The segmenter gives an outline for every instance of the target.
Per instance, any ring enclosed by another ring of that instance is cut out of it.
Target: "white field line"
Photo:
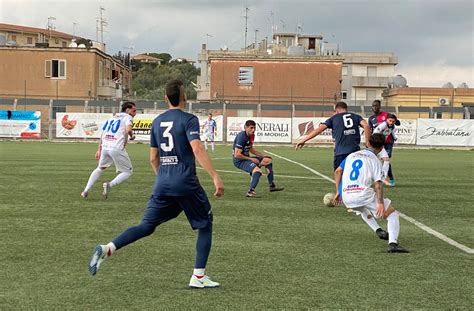
[[[469,254],[474,254],[474,249],[468,247],[444,235],[429,227],[406,215],[398,211],[400,216],[409,222],[415,225],[426,232],[434,236],[451,245],[456,247]],[[300,166],[325,179],[335,184],[335,181],[329,177],[324,175],[309,167],[303,164],[273,153],[266,150],[263,150],[267,153],[278,158],[282,159]]]
[[[273,176],[277,177],[295,179],[306,179],[317,180],[321,180],[322,178],[309,177],[301,176],[296,176],[282,175],[278,175],[276,174]],[[216,169],[217,172],[227,173],[236,174],[249,175],[248,173],[236,171],[222,170]],[[201,167],[195,167],[198,169],[203,170],[203,168]]]

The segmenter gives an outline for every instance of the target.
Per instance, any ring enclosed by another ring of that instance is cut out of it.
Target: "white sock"
[[[374,232],[378,229],[380,228],[380,227],[375,219],[375,217],[371,214],[369,210],[365,208],[361,208],[363,209],[356,209],[361,212],[361,217],[364,221]]]
[[[389,243],[397,243],[399,232],[400,231],[399,214],[397,211],[393,211],[387,218],[388,224],[387,223],[387,228],[389,236]]]
[[[195,268],[193,272],[194,275],[200,277],[204,276],[205,274],[205,268],[198,268],[200,269]]]
[[[384,177],[386,178],[388,177],[388,173],[390,165],[390,161],[383,161],[383,164],[382,169]]]
[[[110,188],[111,187],[115,186],[121,183],[127,179],[132,175],[132,173],[126,172],[122,172],[116,176],[109,184]]]
[[[86,186],[84,190],[84,192],[89,192],[92,187],[98,179],[99,179],[103,172],[104,171],[99,168],[96,168],[91,174]]]
[[[207,151],[208,150],[208,146],[207,141],[204,142],[205,150]]]
[[[215,147],[214,142],[211,142],[211,147],[213,152],[215,149]]]
[[[110,242],[106,245],[107,249],[107,256],[111,256],[115,251],[116,249],[116,245],[115,247],[114,243]]]

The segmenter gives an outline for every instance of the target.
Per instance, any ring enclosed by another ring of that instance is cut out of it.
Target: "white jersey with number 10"
[[[102,141],[102,150],[123,150],[128,137],[126,130],[127,125],[133,126],[133,117],[126,113],[123,112],[115,114],[111,119],[108,119],[103,128]]]
[[[382,181],[383,179],[382,165],[377,157],[371,150],[366,149],[350,154],[343,162],[343,174],[339,190],[343,202],[346,208],[354,208],[367,205],[375,199],[375,190],[371,187],[375,181]]]

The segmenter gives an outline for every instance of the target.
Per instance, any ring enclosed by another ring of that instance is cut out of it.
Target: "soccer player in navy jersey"
[[[271,157],[260,152],[253,147],[254,140],[254,136],[256,125],[255,121],[251,120],[247,120],[244,126],[244,131],[241,131],[235,138],[233,146],[233,162],[236,167],[250,174],[251,176],[251,182],[249,190],[246,194],[246,197],[256,197],[257,195],[255,191],[256,186],[257,186],[262,173],[261,167],[265,167],[267,172],[267,177],[269,184],[269,188],[270,192],[283,191],[284,187],[277,187],[274,182],[274,177],[272,159]],[[254,156],[250,157],[250,153],[254,154]]]
[[[348,111],[347,103],[343,102],[337,102],[335,106],[335,114],[306,136],[296,143],[296,150],[301,149],[305,144],[305,142],[317,136],[328,128],[332,129],[332,136],[335,142],[334,155],[334,161],[333,166],[335,171],[340,164],[349,154],[360,150],[360,143],[361,139],[360,134],[359,127],[364,128],[365,141],[368,142],[371,132],[367,122],[359,115]]]
[[[141,224],[129,228],[106,245],[97,245],[89,264],[89,270],[92,275],[96,274],[103,260],[121,248],[153,233],[158,225],[177,217],[183,210],[192,228],[198,230],[194,271],[189,283],[189,287],[200,288],[218,287],[219,283],[213,281],[204,273],[212,243],[212,228],[213,216],[209,201],[196,175],[195,158],[212,178],[215,188],[214,197],[221,197],[224,193],[224,186],[200,140],[200,125],[197,117],[182,110],[185,106],[186,100],[185,90],[182,82],[178,80],[172,80],[166,86],[166,94],[165,99],[169,106],[169,110],[161,114],[153,121],[151,133],[150,154],[150,161],[153,171],[157,175],[152,194],[149,200]]]

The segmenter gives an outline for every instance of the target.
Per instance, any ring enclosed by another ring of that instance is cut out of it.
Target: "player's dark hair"
[[[335,106],[335,109],[343,109],[347,110],[348,108],[347,104],[345,102],[339,101],[341,102],[337,102]]]
[[[254,126],[256,126],[256,122],[253,120],[247,120],[245,124],[245,127]]]
[[[130,109],[136,106],[135,103],[128,101],[127,101],[123,103],[121,107],[121,112],[126,112],[127,109]]]
[[[377,105],[381,106],[381,101],[379,100],[375,100],[372,102],[372,106],[374,104],[379,104]]]
[[[177,107],[179,105],[181,92],[181,86],[183,86],[183,82],[179,80],[170,80],[166,85],[165,92],[166,90],[166,95],[168,99],[173,107]]]
[[[370,146],[377,149],[383,147],[385,142],[385,137],[383,134],[379,133],[374,133],[376,134],[372,134],[369,139]]]
[[[395,119],[393,120],[397,121],[397,119],[396,115],[392,113],[388,113],[387,115],[387,119]]]

